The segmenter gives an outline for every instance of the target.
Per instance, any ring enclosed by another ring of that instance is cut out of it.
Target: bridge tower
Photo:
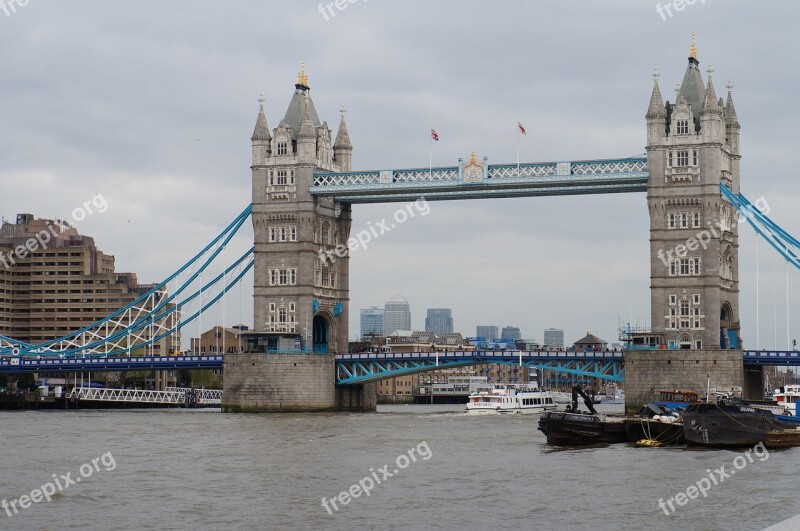
[[[713,69],[708,67],[706,85],[702,77],[693,37],[683,82],[677,87],[675,103],[662,100],[657,71],[646,116],[649,179],[647,197],[650,220],[651,302],[651,330],[643,333],[659,340],[654,350],[633,350],[626,354],[626,409],[633,410],[654,398],[657,391],[666,388],[690,388],[704,394],[708,376],[715,387],[743,386],[743,362],[739,332],[738,231],[736,209],[722,197],[719,187],[722,182],[737,194],[740,186],[739,126],[729,83],[727,102],[717,97],[712,77]]]
[[[665,345],[675,348],[705,350],[740,348],[738,264],[738,231],[736,210],[720,195],[720,181],[738,194],[740,185],[739,164],[739,125],[729,89],[727,103],[717,99],[712,78],[713,68],[708,67],[707,86],[703,83],[694,43],[690,52],[688,65],[674,104],[662,102],[657,73],[647,114],[647,149],[650,178],[647,197],[650,216],[651,268],[651,322],[654,328],[663,328]]]
[[[226,356],[224,409],[231,411],[317,410],[334,408],[341,401],[334,387],[334,353],[348,351],[349,261],[346,245],[351,227],[351,209],[349,204],[335,203],[333,199],[313,197],[308,191],[314,186],[314,171],[338,172],[351,170],[352,150],[343,107],[335,141],[327,122],[321,123],[311,97],[308,77],[301,66],[290,103],[284,117],[273,131],[269,130],[262,97],[252,139],[252,214],[255,248],[254,271],[254,330],[244,335],[247,354]]]

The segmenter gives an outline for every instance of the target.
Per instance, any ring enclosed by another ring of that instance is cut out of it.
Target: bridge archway
[[[313,352],[318,353],[329,353],[329,346],[332,340],[332,319],[322,311],[313,317],[312,326],[312,340]]]
[[[737,348],[736,331],[733,326],[732,318],[733,312],[730,303],[726,301],[722,304],[720,312],[720,348],[724,349]]]

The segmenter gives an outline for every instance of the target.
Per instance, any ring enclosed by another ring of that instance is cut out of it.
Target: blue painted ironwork
[[[218,256],[251,214],[252,206],[250,205],[209,244],[168,278],[137,299],[93,324],[62,337],[39,344],[30,344],[0,335],[0,355],[30,355],[58,357],[93,355],[108,356],[125,353],[150,345],[172,334],[193,320],[217,301],[239,281],[252,266],[253,249],[251,249],[213,280],[182,300],[177,298],[192,285]],[[220,293],[191,316],[181,319],[181,312],[187,304],[202,295],[208,295],[221,286],[225,286]],[[228,279],[238,268],[240,273],[230,283]]]
[[[800,366],[800,352],[796,351],[744,351],[743,356],[745,365],[783,365]]]
[[[224,359],[222,355],[193,355],[191,356],[145,356],[123,357],[79,358],[0,358],[0,372],[101,372],[127,370],[158,370],[181,369],[222,369]]]
[[[625,159],[616,159],[563,162],[488,165],[482,182],[465,182],[459,166],[395,170],[381,170],[337,173],[329,172],[314,173],[314,186],[309,190],[312,195],[332,197],[337,201],[351,203],[369,203],[413,200],[423,196],[428,200],[488,198],[555,195],[571,195],[646,191],[649,176],[646,157],[633,157]]]
[[[336,356],[336,383],[340,385],[367,383],[398,376],[484,363],[496,363],[521,366],[590,377],[620,382],[624,381],[624,354],[620,352],[564,352],[476,351],[460,351],[458,352],[394,353],[373,353],[345,354]]]

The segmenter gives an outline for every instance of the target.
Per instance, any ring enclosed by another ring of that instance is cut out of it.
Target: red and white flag
[[[435,141],[439,141],[439,134],[433,129],[431,129],[431,138]]]
[[[518,122],[518,127],[521,134],[526,135],[526,130],[520,122]]]

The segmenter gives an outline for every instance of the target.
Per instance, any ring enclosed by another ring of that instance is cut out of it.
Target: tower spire
[[[259,111],[253,135],[252,134],[251,141],[270,141],[271,137],[264,111],[264,104],[265,100],[262,94],[258,99],[259,105]]]
[[[713,69],[712,65],[709,65],[707,69],[707,77],[708,75],[706,90],[701,112],[704,113],[718,113],[721,109],[717,101],[712,79]]]
[[[647,119],[666,118],[666,109],[660,92],[659,83],[660,74],[658,68],[655,68],[653,74],[654,84],[648,109],[646,116]]]
[[[697,35],[693,32],[691,35],[691,43],[689,57],[690,61],[692,59],[696,62],[698,62],[697,59],[696,36]]]

